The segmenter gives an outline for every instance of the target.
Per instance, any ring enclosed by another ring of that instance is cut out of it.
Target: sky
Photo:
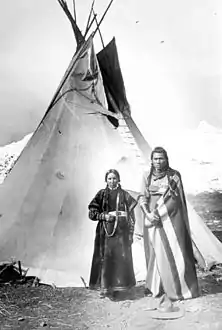
[[[132,115],[142,132],[148,140],[163,139],[166,134],[176,134],[182,130],[195,128],[203,120],[222,129],[222,117],[221,113],[222,101],[222,0],[114,0],[112,5],[101,26],[104,42],[107,43],[115,36],[128,99],[131,106]],[[34,130],[43,116],[75,51],[75,42],[70,24],[56,0],[32,0],[6,1],[0,0],[1,9],[0,16],[0,146],[19,139]],[[80,28],[84,31],[92,0],[76,0],[77,22]],[[95,9],[100,19],[110,0],[96,0]],[[101,42],[97,34],[95,41],[95,48],[97,52],[101,50]],[[72,11],[72,1],[68,1]]]

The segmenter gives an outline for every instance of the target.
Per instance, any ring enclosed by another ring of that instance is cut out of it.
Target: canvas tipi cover
[[[134,177],[136,183],[137,163],[134,156],[134,150],[127,148],[111,120],[118,121],[118,115],[107,110],[107,103],[100,71],[94,51],[92,38],[89,38],[78,51],[73,58],[65,75],[65,81],[53,104],[44,117],[39,126],[29,141],[9,175],[0,187],[0,261],[8,260],[12,257],[21,260],[24,267],[29,267],[29,274],[39,277],[43,283],[53,283],[58,286],[82,286],[81,276],[88,282],[96,224],[89,220],[87,206],[97,191],[105,186],[104,179],[105,172],[110,168],[121,168],[122,186],[126,185],[129,178]],[[126,167],[123,159],[130,159]],[[136,189],[131,181],[131,189]]]

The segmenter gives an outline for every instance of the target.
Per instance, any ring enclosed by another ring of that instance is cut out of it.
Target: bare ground
[[[67,288],[63,289],[53,288],[49,286],[41,285],[37,287],[32,287],[32,281],[28,281],[26,284],[0,285],[0,292],[1,296],[0,305],[0,329],[22,329],[26,330],[43,329],[70,329],[83,330],[87,329],[98,330],[102,329],[141,330],[149,329],[162,330],[194,330],[199,329],[203,330],[208,329],[217,330],[222,329],[222,264],[210,271],[204,272],[198,269],[198,275],[201,292],[201,297],[188,301],[176,303],[186,312],[182,318],[174,320],[162,320],[152,319],[146,309],[149,305],[155,303],[152,298],[144,295],[144,287],[143,283],[139,283],[134,291],[126,298],[115,302],[108,299],[100,299],[98,292],[93,291],[83,288]],[[204,193],[197,196],[187,196],[197,211],[204,219],[216,236],[222,241],[222,194],[216,193]]]

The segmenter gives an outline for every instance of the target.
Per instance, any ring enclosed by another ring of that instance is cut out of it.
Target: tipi
[[[81,276],[87,283],[89,276],[95,230],[95,223],[89,220],[87,205],[97,190],[104,186],[104,174],[107,169],[114,167],[120,170],[123,187],[135,192],[139,190],[140,178],[150,154],[150,148],[131,117],[120,68],[114,39],[96,56],[93,45],[93,34],[87,39],[81,33],[64,0],[58,0],[71,22],[77,42],[77,50],[41,122],[21,154],[9,175],[0,187],[0,261],[6,261],[13,257],[21,261],[24,266],[29,268],[29,274],[37,277],[44,283],[60,286],[83,286]],[[222,261],[222,246],[194,211],[191,215],[191,232],[197,254],[205,266]],[[136,278],[140,280],[145,278],[145,263],[141,239],[135,239],[133,249]],[[138,220],[136,231],[140,231],[142,227]]]

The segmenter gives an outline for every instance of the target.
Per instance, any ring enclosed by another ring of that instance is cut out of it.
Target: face
[[[167,160],[164,155],[163,153],[155,153],[154,151],[152,162],[153,166],[155,170],[160,171],[164,168],[165,168],[166,164],[167,164]]]
[[[107,177],[107,183],[109,188],[112,189],[116,188],[119,181],[118,180],[115,174],[111,173],[109,173]]]

